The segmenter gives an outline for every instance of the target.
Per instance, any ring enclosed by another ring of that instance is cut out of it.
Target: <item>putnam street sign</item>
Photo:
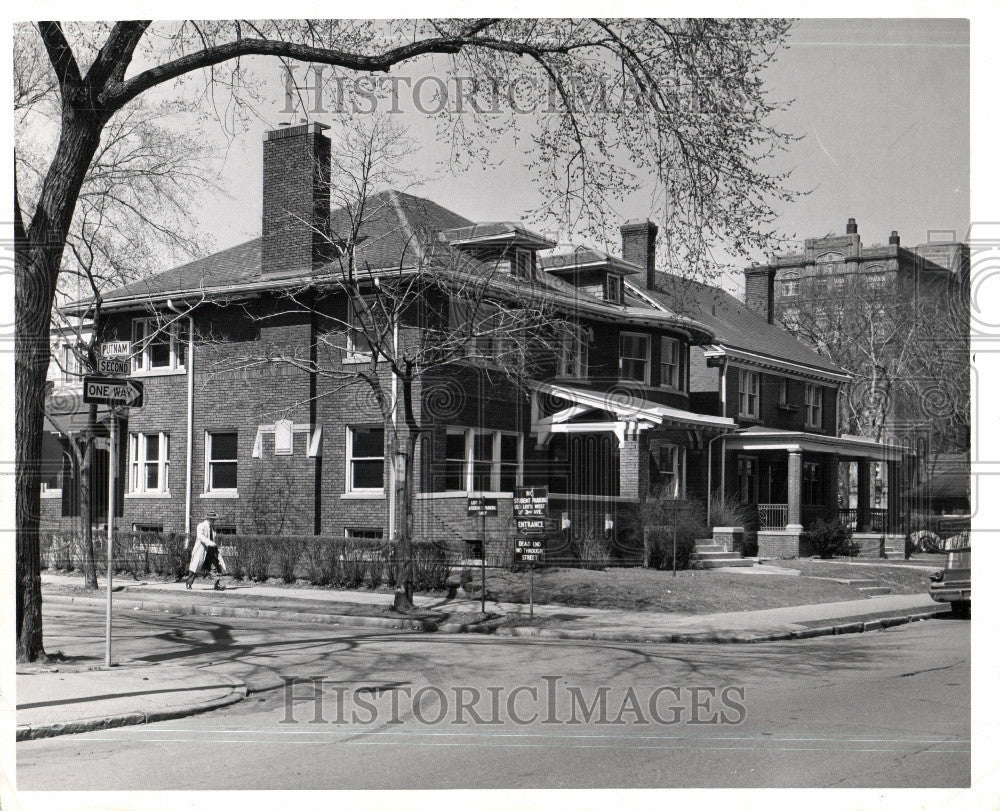
[[[132,350],[131,341],[109,341],[101,344],[101,357],[106,358],[113,358],[130,357]]]
[[[97,372],[99,375],[113,377],[128,377],[131,371],[130,367],[132,363],[126,358],[121,358],[99,357],[97,363]]]
[[[136,381],[86,376],[84,380],[84,402],[89,403],[109,405],[113,407],[128,406],[137,408],[143,405],[143,385]]]

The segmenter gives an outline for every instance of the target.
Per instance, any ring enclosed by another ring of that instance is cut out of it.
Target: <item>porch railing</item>
[[[787,525],[788,517],[788,504],[757,504],[758,516],[758,524],[760,529],[783,529]]]
[[[838,512],[840,521],[855,531],[885,532],[887,525],[887,510],[884,508],[869,508],[869,519],[870,527],[862,531],[858,524],[858,513],[857,508],[840,508]]]

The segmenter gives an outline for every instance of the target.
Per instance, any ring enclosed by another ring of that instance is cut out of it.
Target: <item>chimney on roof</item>
[[[891,246],[900,246],[900,238],[897,230],[892,230],[887,243]]]
[[[266,273],[308,271],[329,257],[331,151],[330,140],[322,131],[329,128],[317,122],[279,128],[266,133],[263,148],[262,271]]]
[[[645,270],[645,287],[649,290],[656,289],[655,266],[655,244],[658,227],[648,220],[637,220],[628,222],[620,227],[622,239],[622,258],[627,261],[640,267]]]
[[[846,228],[846,234],[858,234],[857,224],[855,218],[851,217],[848,220]]]

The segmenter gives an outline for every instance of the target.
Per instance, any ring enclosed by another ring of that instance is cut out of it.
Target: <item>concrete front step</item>
[[[745,568],[752,567],[754,563],[753,559],[735,556],[732,558],[721,558],[699,559],[692,558],[689,566],[693,569],[732,568]]]
[[[741,556],[733,552],[723,551],[708,551],[696,550],[691,553],[691,560],[716,560],[723,559],[728,560],[741,558]]]

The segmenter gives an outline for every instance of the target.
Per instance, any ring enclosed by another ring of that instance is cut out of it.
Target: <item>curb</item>
[[[141,610],[180,615],[268,619],[283,621],[382,628],[401,630],[436,631],[439,626],[431,620],[376,617],[320,613],[297,610],[262,609],[237,606],[200,606],[194,603],[189,604],[173,603],[165,601],[133,599],[115,596],[115,604],[135,610]],[[48,595],[43,598],[48,603],[106,606],[105,598],[84,597],[69,595]]]
[[[950,612],[950,607],[944,604],[914,610],[891,616],[869,615],[812,627],[798,627],[766,632],[709,631],[670,633],[603,632],[599,630],[564,630],[526,626],[494,626],[478,623],[443,622],[439,624],[429,620],[312,613],[300,611],[217,606],[181,605],[176,603],[134,600],[119,597],[118,604],[136,610],[159,611],[168,614],[270,619],[313,624],[320,623],[456,634],[470,633],[513,638],[525,638],[642,643],[697,644],[743,644],[793,640],[880,630],[929,618]],[[106,606],[105,599],[52,594],[44,599],[55,603]]]
[[[232,691],[229,695],[185,708],[126,713],[59,723],[18,726],[16,730],[16,742],[40,739],[65,735],[175,719],[199,714],[240,702],[246,698],[249,690],[243,681],[224,674],[218,674],[231,682]]]

